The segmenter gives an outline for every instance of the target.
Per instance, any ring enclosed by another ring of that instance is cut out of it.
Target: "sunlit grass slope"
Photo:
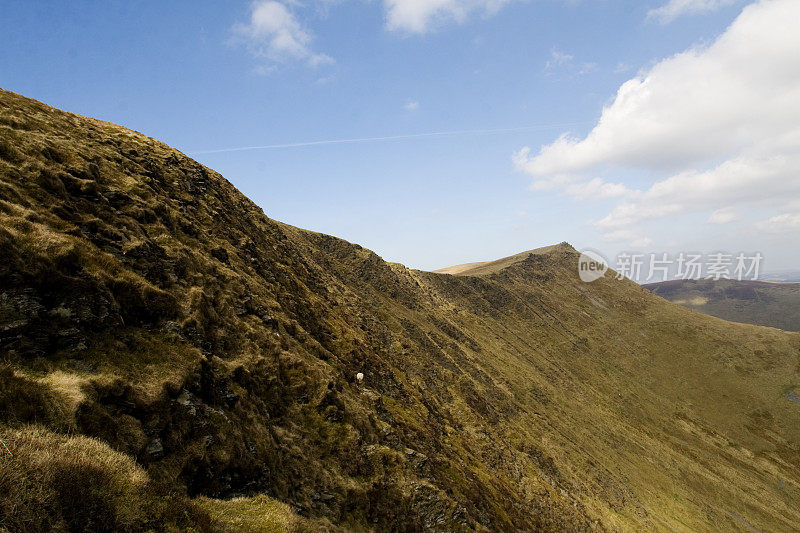
[[[0,487],[30,479],[29,491],[15,500],[0,500],[0,530],[81,530],[112,517],[116,530],[279,531],[525,531],[536,530],[791,531],[800,523],[800,335],[719,320],[667,302],[635,284],[608,277],[587,285],[578,281],[576,252],[566,243],[454,275],[408,270],[356,245],[275,222],[216,173],[163,144],[119,126],[66,113],[9,92],[0,92],[0,437]],[[76,499],[61,481],[77,477],[96,499]],[[54,475],[53,457],[72,478]],[[47,512],[50,522],[30,522]],[[71,453],[33,453],[68,448]]]

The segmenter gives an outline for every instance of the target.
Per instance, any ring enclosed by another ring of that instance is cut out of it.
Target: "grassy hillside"
[[[736,322],[775,327],[789,331],[800,331],[800,283],[774,283],[755,281],[722,280],[677,280],[643,285],[655,294],[699,312]]]
[[[0,92],[0,490],[0,531],[88,529],[234,531],[557,531],[620,530],[707,531],[794,530],[800,517],[800,355],[800,335],[719,320],[662,300],[634,283],[608,277],[586,285],[577,278],[577,252],[566,243],[459,276],[408,270],[356,245],[273,221],[221,176],[159,142],[119,126],[66,113],[9,92]]]

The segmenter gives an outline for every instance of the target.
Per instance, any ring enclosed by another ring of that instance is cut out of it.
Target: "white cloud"
[[[246,44],[249,50],[258,57],[267,59],[272,62],[283,62],[289,60],[301,60],[313,67],[323,64],[333,63],[333,59],[328,55],[314,52],[310,46],[312,39],[310,32],[302,26],[295,16],[284,3],[271,0],[258,0],[251,5],[250,21],[245,24],[236,24],[233,29],[235,35]],[[257,68],[267,73],[274,70],[273,66],[262,66]]]
[[[737,0],[670,0],[665,4],[658,8],[653,9],[648,12],[647,20],[656,20],[662,24],[666,24],[673,21],[677,18],[684,15],[691,15],[714,11],[726,6],[734,4]]]
[[[652,239],[641,234],[641,232],[637,230],[622,229],[607,233],[602,236],[602,240],[606,242],[624,242],[629,247],[633,249],[640,249],[648,247],[653,243]]]
[[[721,225],[730,223],[738,220],[738,215],[733,211],[729,208],[723,208],[714,211],[709,217],[707,223]]]
[[[565,192],[569,195],[579,200],[616,198],[628,195],[632,195],[636,192],[629,189],[624,185],[620,183],[609,183],[599,178],[595,178],[587,182],[571,184],[565,187]]]
[[[565,134],[533,155],[525,148],[514,155],[515,165],[534,176],[533,189],[556,188],[580,198],[579,184],[588,175],[593,178],[584,185],[589,192],[605,183],[597,177],[615,169],[635,170],[655,181],[645,190],[610,188],[626,199],[594,225],[600,232],[611,232],[647,221],[689,213],[745,206],[772,207],[786,212],[790,203],[800,201],[800,63],[797,59],[800,41],[797,23],[800,18],[800,3],[796,0],[763,0],[746,7],[730,27],[710,46],[692,49],[659,62],[648,71],[622,84],[613,102],[603,109],[599,122],[584,139]]]
[[[336,77],[332,75],[328,75],[330,76],[323,76],[316,79],[314,83],[317,85],[326,85],[331,83],[335,81]]]
[[[570,63],[574,60],[574,56],[568,53],[562,52],[555,48],[551,49],[551,59],[547,61],[545,67],[550,68]]]
[[[386,12],[386,25],[390,30],[421,34],[429,31],[435,27],[447,22],[463,23],[471,13],[478,11],[488,15],[496,13],[502,6],[512,0],[384,0],[384,5]]]
[[[253,68],[253,73],[263,76],[267,76],[277,71],[277,66],[273,65],[266,65],[262,64],[257,66]]]
[[[796,231],[800,230],[800,213],[787,213],[785,214],[777,215],[765,221],[759,222],[755,226],[761,231],[773,233],[780,233],[790,231]]]
[[[575,57],[571,54],[561,51],[557,48],[553,48],[549,59],[545,62],[544,72],[549,75],[559,74],[570,76],[580,76],[596,70],[598,64],[590,62],[576,62]]]
[[[404,109],[408,111],[414,111],[418,109],[419,107],[419,102],[417,101],[409,101],[404,105]]]
[[[624,62],[619,62],[615,68],[613,72],[618,74],[628,72],[632,70],[632,67],[628,64]]]
[[[782,206],[786,202],[799,199],[800,191],[800,127],[794,132],[795,140],[793,152],[785,151],[782,146],[769,145],[766,150],[748,150],[747,154],[732,158],[705,172],[690,169],[655,183],[645,192],[630,192],[631,200],[618,205],[604,218],[595,224],[598,229],[607,230],[640,223],[644,221],[718,208],[720,205]]]

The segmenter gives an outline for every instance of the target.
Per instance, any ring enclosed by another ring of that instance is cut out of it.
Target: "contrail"
[[[208,150],[191,152],[193,154],[208,154],[243,151],[279,149],[322,145],[345,144],[364,143],[433,137],[468,135],[487,135],[518,132],[539,129],[546,129],[589,124],[589,122],[575,122],[571,123],[545,124],[512,128],[473,130],[463,130],[409,134],[401,135],[357,138],[310,141],[267,145],[238,147]]]

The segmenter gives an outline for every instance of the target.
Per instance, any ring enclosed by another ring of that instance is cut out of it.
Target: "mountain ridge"
[[[630,281],[606,277],[587,285],[578,280],[576,251],[563,246],[472,275],[455,276],[391,265],[369,250],[337,238],[275,222],[221,176],[162,143],[120,127],[57,110],[4,90],[0,95],[0,247],[6,260],[0,267],[0,437],[12,453],[0,460],[0,490],[13,496],[0,502],[0,526],[9,529],[77,529],[101,522],[116,530],[187,529],[226,531],[271,524],[298,530],[412,531],[639,530],[792,529],[800,519],[795,503],[800,493],[800,411],[790,397],[800,381],[800,335],[709,318],[662,300]],[[59,484],[59,478],[88,482]]]
[[[485,275],[495,273],[516,263],[527,259],[532,255],[538,255],[551,253],[565,247],[575,250],[568,243],[564,242],[559,244],[546,246],[521,252],[513,255],[493,260],[466,263],[438,269],[432,271],[435,273],[458,275]]]

